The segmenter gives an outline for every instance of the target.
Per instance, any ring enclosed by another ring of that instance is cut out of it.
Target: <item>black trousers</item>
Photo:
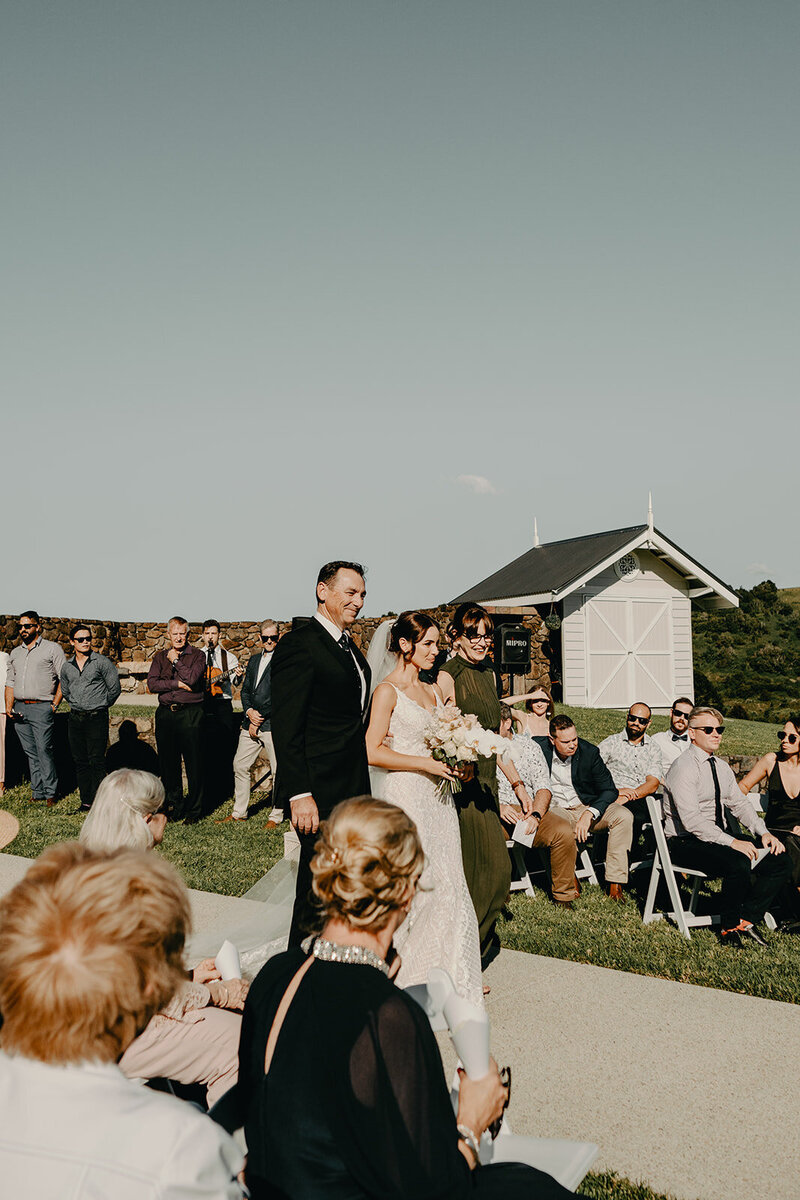
[[[199,818],[203,815],[204,787],[202,756],[202,730],[203,714],[202,703],[177,706],[160,705],[156,714],[156,736],[161,776],[165,788],[167,809],[174,818]],[[185,762],[188,788],[188,799],[184,802],[181,764]]]
[[[108,743],[109,725],[109,713],[107,707],[90,712],[70,711],[68,719],[68,740],[75,768],[80,798],[81,809],[90,808],[100,783],[106,774],[105,756]]]
[[[771,907],[791,875],[791,861],[788,854],[774,855],[768,854],[753,871],[748,856],[730,847],[702,841],[694,836],[669,839],[670,854],[677,867],[686,866],[702,870],[711,877],[722,879],[721,906],[721,921],[723,930],[733,928],[743,919],[758,924]]]
[[[221,697],[206,696],[203,703],[203,764],[205,783],[205,806],[209,812],[233,794],[233,759],[238,739],[238,729],[231,701]]]
[[[299,946],[307,934],[319,932],[321,923],[312,902],[312,876],[310,866],[318,834],[298,834],[300,849],[296,888],[296,893],[288,944],[289,948]],[[320,822],[325,818],[321,814]]]

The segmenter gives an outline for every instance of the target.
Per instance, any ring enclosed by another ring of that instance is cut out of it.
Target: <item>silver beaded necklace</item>
[[[389,972],[389,966],[376,952],[366,947],[355,945],[340,945],[321,936],[315,938],[311,937],[303,941],[302,948],[307,953],[313,953],[314,957],[322,961],[329,961],[359,965],[368,965],[388,976]]]

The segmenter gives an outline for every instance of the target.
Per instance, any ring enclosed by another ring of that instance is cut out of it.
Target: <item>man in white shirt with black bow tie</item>
[[[654,734],[651,739],[657,746],[661,755],[663,765],[664,777],[672,764],[691,744],[688,732],[688,722],[693,706],[693,701],[686,697],[681,697],[673,701],[670,714],[670,726],[669,730]]]

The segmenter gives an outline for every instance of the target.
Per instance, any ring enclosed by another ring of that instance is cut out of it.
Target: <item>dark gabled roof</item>
[[[649,529],[646,524],[598,534],[564,540],[534,547],[509,564],[459,595],[451,603],[458,604],[473,599],[499,599],[560,591],[572,581],[581,577],[594,566],[621,550],[639,535]]]

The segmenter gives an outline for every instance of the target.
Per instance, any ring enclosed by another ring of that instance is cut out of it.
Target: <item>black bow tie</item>
[[[688,735],[684,734],[685,735],[675,735],[673,732],[672,737],[672,741],[675,742],[677,741],[686,742],[688,741]]]

